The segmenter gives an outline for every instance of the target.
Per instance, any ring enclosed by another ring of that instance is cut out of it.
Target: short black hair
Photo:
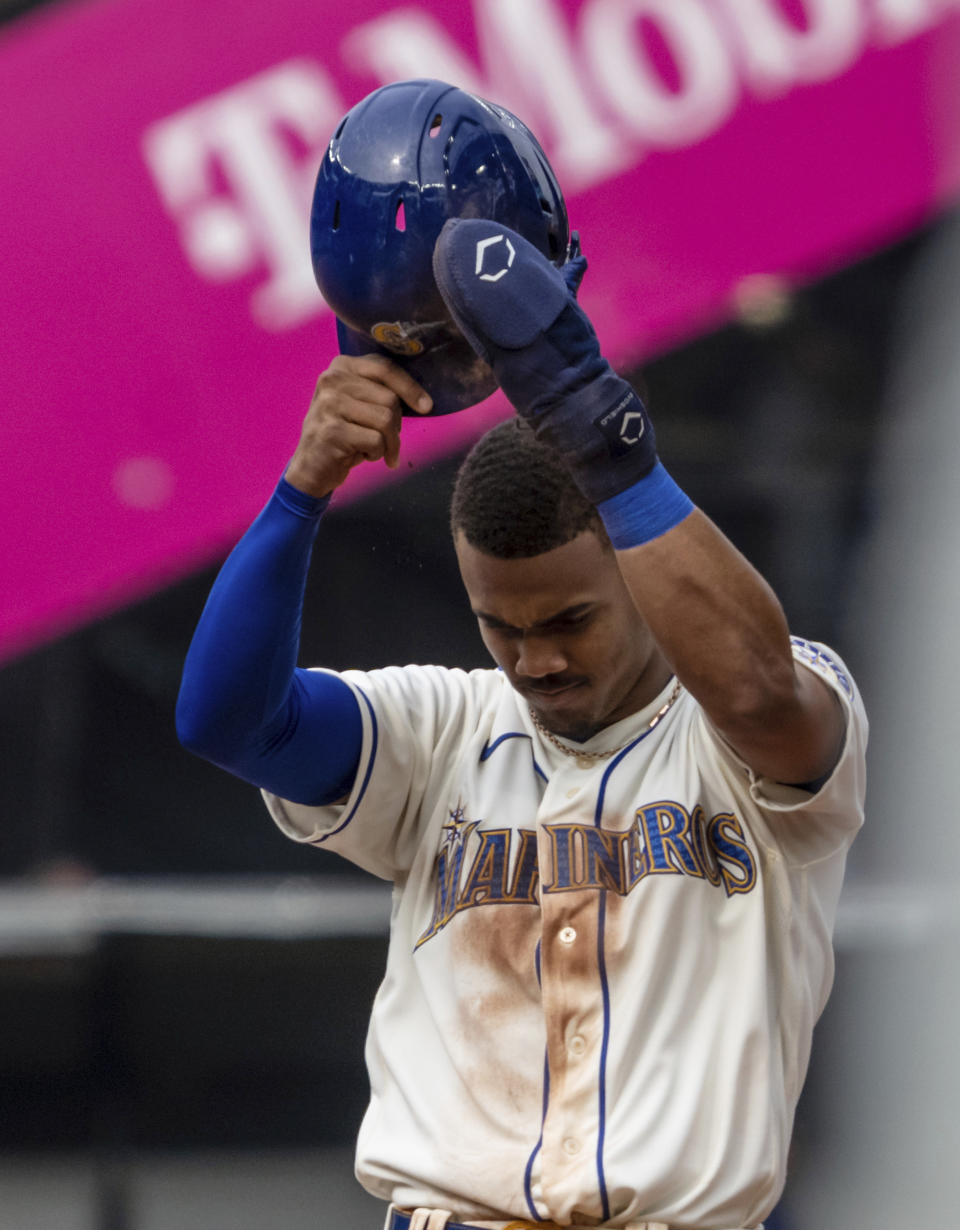
[[[528,558],[562,546],[586,530],[593,530],[604,544],[609,541],[597,511],[576,486],[567,468],[550,448],[539,442],[523,420],[513,417],[498,424],[479,439],[463,461],[456,476],[451,505],[451,529],[454,536],[461,532],[473,547],[501,559]]]

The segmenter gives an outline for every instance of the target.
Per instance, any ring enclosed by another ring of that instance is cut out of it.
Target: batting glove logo
[[[638,397],[634,391],[630,389],[611,409],[594,419],[594,425],[605,438],[611,457],[617,458],[626,455],[643,440],[647,429],[647,420]]]
[[[639,442],[645,431],[645,422],[643,413],[638,411],[629,411],[622,419],[619,430],[619,437],[626,445],[631,446]]]
[[[478,241],[476,248],[476,263],[475,272],[479,279],[490,282],[497,282],[506,274],[513,263],[516,255],[515,248],[507,236],[501,234]]]

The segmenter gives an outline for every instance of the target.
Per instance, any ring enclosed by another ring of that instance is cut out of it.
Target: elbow
[[[235,700],[218,699],[206,688],[195,688],[185,681],[181,686],[174,713],[175,732],[182,747],[189,752],[225,770],[248,780],[249,766],[256,761],[263,740],[269,737],[270,729],[262,729],[252,722]]]
[[[184,749],[206,760],[221,762],[224,756],[224,727],[216,720],[216,716],[197,703],[186,689],[182,688],[175,709],[174,721],[177,738]]]
[[[195,754],[202,755],[207,744],[207,731],[203,721],[198,721],[196,713],[189,705],[184,704],[182,692],[176,706],[174,719],[175,729],[178,740],[183,748]]]

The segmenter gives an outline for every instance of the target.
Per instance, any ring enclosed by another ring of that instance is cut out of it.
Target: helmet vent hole
[[[548,234],[548,246],[551,259],[556,259],[559,254],[559,245],[557,236],[552,232]]]
[[[443,118],[441,113],[436,113],[432,120],[429,131],[430,138],[435,138],[439,136]]]
[[[402,198],[397,205],[395,216],[395,229],[400,232],[406,231],[405,210]]]
[[[540,205],[544,213],[552,215],[553,211],[553,208],[551,204],[545,197],[541,196],[539,200]]]
[[[335,203],[332,224],[332,228],[335,232],[339,229],[340,223],[340,214],[341,204],[339,198]]]

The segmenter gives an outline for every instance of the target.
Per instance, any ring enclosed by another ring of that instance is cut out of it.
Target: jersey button
[[[573,944],[577,936],[576,930],[570,926],[565,926],[559,933],[558,937],[561,943],[568,946]]]
[[[586,1042],[583,1036],[579,1035],[575,1035],[570,1039],[568,1049],[570,1054],[576,1057],[582,1056],[586,1050]]]
[[[578,1154],[581,1149],[581,1143],[575,1138],[569,1137],[564,1139],[562,1146],[563,1150],[568,1156],[572,1157]]]
[[[579,787],[574,787],[567,790],[565,798],[570,799],[575,797],[579,792]]]

